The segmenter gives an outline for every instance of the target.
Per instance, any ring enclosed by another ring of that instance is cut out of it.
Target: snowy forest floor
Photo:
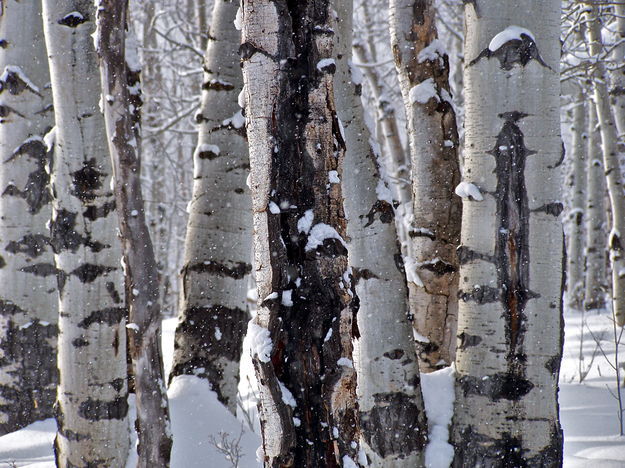
[[[625,437],[619,437],[618,402],[616,398],[616,374],[613,367],[615,350],[614,330],[608,313],[586,313],[584,317],[577,310],[565,313],[565,343],[561,372],[560,407],[565,439],[565,468],[625,467]],[[175,380],[169,391],[174,439],[171,468],[228,468],[234,466],[219,448],[232,442],[240,448],[239,468],[259,467],[255,453],[260,443],[259,437],[248,429],[247,423],[238,421],[220,405],[206,383],[194,377],[183,377]],[[54,419],[47,419],[33,424],[22,430],[0,437],[0,468],[11,467],[54,468],[52,445],[55,429]],[[451,454],[449,446],[445,443],[446,433],[444,425],[451,415],[452,391],[452,374],[448,369],[423,378],[424,392],[430,420],[430,444],[427,457],[431,468],[444,468]],[[163,347],[167,372],[173,351],[173,335],[177,319],[168,319],[163,322]],[[580,343],[583,357],[581,369],[586,375],[583,383],[579,384],[580,364]],[[624,353],[622,359],[625,364],[625,347],[621,345],[619,351]],[[625,373],[621,369],[621,381]],[[132,458],[128,466],[134,465]]]

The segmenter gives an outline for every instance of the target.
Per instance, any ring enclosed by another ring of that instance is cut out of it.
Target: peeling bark
[[[73,0],[45,0],[43,4],[45,37],[48,49],[56,125],[55,131],[49,137],[54,153],[51,174],[53,213],[50,228],[50,243],[55,255],[55,271],[59,292],[59,352],[58,362],[60,377],[56,415],[58,431],[55,443],[56,462],[58,467],[124,466],[129,451],[129,425],[127,410],[125,302],[123,295],[109,293],[123,290],[123,276],[120,265],[121,251],[115,228],[115,212],[92,220],[82,215],[89,210],[96,211],[113,202],[113,194],[109,188],[112,174],[102,116],[98,110],[99,86],[97,60],[91,35],[94,31],[95,8],[92,2]]]
[[[371,136],[364,122],[364,112],[360,98],[360,86],[351,70],[352,18],[352,2],[348,0],[336,0],[333,4],[337,14],[335,61],[337,66],[335,81],[337,113],[344,129],[346,149],[342,182],[349,243],[349,263],[354,273],[355,290],[359,299],[358,322],[359,337],[355,342],[355,359],[357,375],[357,392],[361,424],[361,444],[372,467],[412,467],[424,465],[424,451],[427,439],[427,425],[419,378],[419,370],[408,307],[408,293],[402,264],[397,265],[394,259],[401,256],[395,225],[395,213],[385,194],[380,174],[379,162],[370,142]]]
[[[42,137],[55,124],[51,108],[51,94],[45,85],[50,81],[41,20],[41,2],[6,2],[0,22],[0,36],[6,45],[0,49],[0,106],[15,110],[0,119],[0,159],[2,166],[0,173],[0,240],[0,334],[0,435],[19,430],[35,421],[52,417],[58,379],[56,360],[58,310],[55,275],[40,274],[40,268],[33,269],[34,264],[53,264],[53,254],[46,226],[51,216],[49,177],[45,170],[49,156]]]
[[[329,17],[329,0],[309,0],[300,2],[243,0],[243,43],[242,47],[245,105],[250,152],[256,276],[259,294],[258,314],[247,330],[256,344],[251,351],[260,386],[260,415],[265,467],[310,466],[339,467],[358,460],[358,409],[355,401],[356,377],[352,362],[352,336],[357,336],[355,300],[351,301],[351,275],[348,268],[341,186],[331,182],[330,170],[340,179],[345,145],[334,107],[332,46],[334,40]],[[288,405],[291,394],[296,406]]]
[[[162,358],[161,343],[161,321],[158,272],[152,244],[146,222],[140,179],[140,158],[139,123],[132,111],[131,104],[136,97],[130,93],[125,48],[127,20],[127,0],[99,0],[97,18],[98,22],[97,51],[100,58],[100,67],[103,96],[107,96],[104,111],[106,130],[115,179],[114,190],[120,228],[125,271],[125,278],[129,311],[129,351],[131,356],[137,409],[136,427],[138,435],[138,468],[169,467],[172,442],[168,404]]]
[[[517,18],[533,37],[512,38],[491,51],[492,38],[509,27],[510,12],[516,11],[517,2],[505,1],[494,4],[481,0],[465,8],[467,29],[466,41],[465,96],[466,101],[465,180],[474,183],[484,200],[466,199],[463,208],[458,334],[459,342],[456,359],[456,399],[452,440],[456,449],[453,467],[507,467],[560,466],[562,461],[562,435],[558,418],[557,387],[562,347],[561,290],[562,285],[563,239],[560,221],[561,151],[559,107],[559,77],[557,72],[559,59],[559,2],[533,0],[526,6],[533,15]]]
[[[243,86],[239,55],[240,33],[233,25],[239,2],[217,0],[214,5],[211,28],[204,63],[204,75],[198,143],[194,156],[194,182],[185,248],[179,321],[176,333],[174,359],[170,380],[177,375],[189,374],[208,379],[220,400],[231,412],[236,413],[239,365],[245,328],[249,319],[246,306],[247,292],[251,271],[252,232],[251,199],[245,180],[249,172],[249,161],[243,116],[237,102],[237,97]]]
[[[449,64],[448,57],[437,37],[435,21],[435,9],[431,0],[392,0],[390,4],[390,24],[393,55],[398,73],[408,121],[408,135],[412,162],[413,220],[412,233],[427,232],[428,236],[412,235],[408,253],[414,272],[409,277],[410,305],[416,331],[428,339],[428,343],[419,343],[422,371],[432,371],[451,364],[454,356],[457,310],[458,262],[456,252],[460,237],[461,201],[454,194],[454,189],[461,180],[457,156],[458,134],[449,84]],[[429,268],[439,262],[449,267],[442,270]]]

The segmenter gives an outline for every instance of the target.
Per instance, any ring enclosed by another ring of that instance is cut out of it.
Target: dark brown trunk
[[[102,81],[102,93],[105,98],[104,111],[110,151],[115,175],[115,192],[121,235],[125,266],[126,285],[129,309],[129,347],[134,369],[137,410],[136,427],[139,439],[138,451],[139,457],[138,467],[168,467],[172,442],[160,342],[161,335],[158,272],[151,241],[145,220],[144,207],[140,183],[140,158],[136,116],[131,110],[131,103],[136,100],[136,96],[130,95],[128,87],[128,69],[125,59],[125,39],[127,0],[102,0],[98,12],[98,48]]]

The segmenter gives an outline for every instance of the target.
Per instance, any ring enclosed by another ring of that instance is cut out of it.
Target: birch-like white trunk
[[[605,201],[606,185],[601,147],[601,136],[598,127],[595,104],[591,101],[588,106],[587,112],[588,116],[587,141],[587,191],[585,215],[586,233],[585,260],[586,264],[585,277],[584,309],[589,310],[605,309],[606,303],[606,295],[609,290],[608,281],[609,276],[606,270],[607,258],[607,246],[605,234],[607,227],[607,221]]]
[[[625,50],[625,0],[615,0],[613,4],[615,20],[611,26],[614,30],[613,35],[615,42],[619,44],[612,50],[612,60],[610,78],[610,88],[611,102],[618,134],[621,139],[625,137],[625,68],[624,64]]]
[[[386,166],[393,178],[393,188],[399,203],[398,213],[399,217],[396,221],[398,235],[406,250],[410,241],[407,226],[402,217],[408,215],[412,212],[412,190],[410,180],[410,161],[407,156],[401,141],[395,108],[388,98],[382,86],[382,82],[375,67],[371,66],[365,66],[361,70],[368,82],[373,99],[377,107],[377,120],[383,139],[384,152],[388,157]],[[358,63],[366,64],[372,61],[364,46],[356,43],[353,47],[354,57]]]
[[[619,164],[618,135],[614,116],[611,107],[607,81],[608,77],[604,62],[599,60],[592,63],[592,80],[594,91],[594,98],[601,135],[604,166],[609,197],[612,221],[612,229],[609,235],[608,244],[612,274],[612,301],[613,313],[618,325],[622,327],[625,323],[625,195],[623,191],[623,172]],[[585,4],[585,16],[588,25],[587,34],[589,53],[591,57],[598,57],[602,51],[601,25],[597,6]]]
[[[176,332],[174,358],[170,379],[178,375],[190,374],[208,379],[221,402],[235,413],[240,359],[245,328],[249,319],[246,304],[251,269],[252,233],[251,197],[245,181],[249,172],[249,161],[245,131],[245,119],[238,104],[238,97],[243,85],[238,49],[240,44],[240,32],[235,29],[234,22],[239,3],[225,0],[216,0],[204,66],[205,71],[200,112],[196,116],[199,126],[198,144],[194,154],[194,183],[185,246],[179,322]]]
[[[531,0],[524,3],[521,11],[516,0],[477,0],[465,6],[466,33],[465,52],[465,166],[460,194],[464,195],[459,295],[458,346],[456,360],[456,398],[452,439],[455,450],[454,467],[556,467],[562,464],[562,434],[558,417],[557,389],[562,346],[562,301],[563,237],[560,219],[562,145],[560,135],[559,40],[560,2],[556,0]]]
[[[364,121],[364,112],[360,98],[361,76],[352,63],[352,0],[336,0],[333,4],[337,17],[335,57],[336,63],[335,83],[337,114],[344,129],[346,150],[342,180],[334,179],[331,183],[342,183],[349,241],[349,262],[354,274],[355,289],[360,305],[357,317],[359,336],[355,343],[358,400],[361,423],[361,443],[372,467],[391,468],[423,466],[427,427],[419,377],[419,369],[409,316],[408,295],[402,258],[395,227],[392,194],[380,176],[379,162],[372,146],[371,135]]]
[[[567,285],[566,294],[568,306],[578,310],[582,307],[584,286],[584,240],[586,189],[586,165],[587,137],[586,106],[583,99],[584,95],[580,86],[574,85],[576,89],[572,95],[573,99],[572,122],[571,131],[572,135],[569,170],[566,186],[567,194],[571,199],[568,215],[567,262]]]
[[[460,235],[461,201],[454,194],[454,189],[461,180],[457,155],[458,135],[449,85],[449,66],[448,57],[437,35],[435,20],[435,9],[431,0],[391,0],[390,7],[391,43],[408,121],[408,136],[411,154],[411,170],[413,198],[413,224],[409,234],[412,239],[406,264],[407,276],[410,293],[410,305],[416,331],[424,338],[418,340],[423,371],[431,371],[451,364],[454,355],[457,310],[458,259],[456,253]]]
[[[58,379],[56,360],[58,307],[54,261],[47,224],[51,216],[47,152],[43,137],[54,124],[46,50],[41,19],[41,3],[36,1],[26,2],[11,0],[4,3],[0,18],[0,135],[0,159],[2,166],[0,173],[0,211],[2,215],[0,219],[0,435],[15,431],[35,421],[52,417]]]
[[[358,412],[356,402],[356,376],[352,360],[352,337],[357,333],[355,320],[356,304],[351,302],[351,274],[348,268],[341,184],[332,181],[341,178],[345,141],[334,109],[333,80],[336,64],[332,57],[334,34],[330,22],[329,0],[305,0],[300,2],[244,0],[242,8],[243,26],[241,52],[243,64],[245,107],[250,154],[252,199],[254,218],[255,275],[258,286],[258,313],[247,329],[252,343],[253,360],[259,383],[263,459],[266,467],[355,466],[358,456]]]
[[[51,245],[54,250],[60,300],[58,362],[60,374],[57,415],[58,432],[55,442],[56,465],[63,468],[95,466],[125,466],[129,446],[126,353],[126,310],[120,246],[116,233],[117,224],[114,197],[111,188],[112,169],[108,153],[104,121],[98,105],[101,90],[97,62],[92,35],[95,29],[95,8],[93,3],[76,0],[45,0],[43,4],[45,37],[48,49],[56,126],[49,139],[54,151],[51,178],[53,201],[53,214],[51,224]]]
[[[153,248],[146,222],[140,177],[140,122],[136,112],[138,82],[130,82],[134,71],[126,61],[127,0],[99,0],[97,14],[98,30],[95,37],[97,52],[99,56],[105,123],[114,175],[114,190],[124,262],[128,307],[129,351],[131,356],[136,398],[136,426],[138,437],[138,457],[137,468],[168,467],[172,443],[170,421],[161,347],[161,322],[158,272]]]

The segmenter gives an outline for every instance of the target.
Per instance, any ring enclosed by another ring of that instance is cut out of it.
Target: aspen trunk
[[[570,155],[570,165],[567,183],[567,191],[572,200],[568,215],[567,264],[567,285],[566,294],[568,305],[573,308],[578,310],[582,307],[584,286],[584,241],[586,174],[586,134],[587,130],[585,104],[581,88],[578,86],[573,96],[572,125],[572,138]]]
[[[457,152],[458,138],[454,111],[449,90],[449,66],[447,54],[438,38],[435,23],[435,10],[431,0],[391,0],[390,5],[390,28],[394,60],[398,73],[408,121],[408,135],[412,162],[413,222],[410,232],[412,240],[406,267],[410,294],[410,306],[416,331],[424,338],[418,340],[423,371],[431,371],[451,364],[454,355],[457,308],[458,261],[455,249],[459,244],[461,213],[461,200],[453,195],[454,189],[460,180]]]
[[[161,324],[158,273],[152,244],[146,222],[140,182],[140,142],[138,138],[138,121],[131,107],[132,101],[136,99],[129,89],[125,41],[127,0],[100,0],[97,13],[98,29],[96,38],[100,64],[104,113],[110,153],[115,177],[114,190],[121,235],[129,313],[129,348],[133,366],[137,409],[136,427],[138,435],[138,468],[168,467],[172,444],[167,395],[165,386],[161,347]]]
[[[607,74],[604,62],[596,61],[592,69],[592,79],[594,90],[594,97],[601,134],[604,165],[612,218],[612,229],[609,235],[608,242],[612,272],[612,301],[613,313],[618,325],[622,327],[625,323],[625,196],[623,192],[623,173],[618,160],[618,136],[614,116],[610,107],[607,79]],[[587,32],[590,57],[598,57],[602,50],[601,35],[601,26],[598,16],[598,9],[596,5],[584,3],[586,10],[585,15],[588,25]]]
[[[257,315],[248,328],[252,343],[253,360],[260,385],[260,415],[265,467],[354,466],[358,452],[358,412],[355,400],[356,376],[352,360],[352,336],[357,334],[355,300],[350,306],[351,274],[348,268],[341,186],[331,181],[341,177],[345,141],[334,109],[333,76],[337,66],[332,58],[333,37],[328,0],[308,0],[299,2],[243,0],[243,43],[240,49],[243,61],[245,107],[250,153],[256,275],[259,297]]]
[[[248,319],[246,300],[251,270],[252,232],[251,198],[245,179],[249,173],[249,162],[243,115],[236,99],[243,85],[238,53],[240,34],[233,25],[239,4],[231,1],[217,0],[213,10],[213,18],[204,67],[205,71],[201,108],[197,118],[199,125],[198,145],[194,154],[194,182],[185,247],[179,322],[176,333],[174,359],[170,379],[178,375],[189,374],[208,379],[221,402],[235,414],[242,342]]]
[[[418,364],[409,317],[408,297],[401,253],[397,239],[391,193],[380,176],[379,163],[370,142],[371,136],[364,122],[364,113],[360,99],[360,73],[352,71],[351,53],[352,35],[352,0],[335,0],[334,7],[338,16],[335,56],[337,69],[335,79],[337,114],[344,129],[346,149],[342,182],[349,243],[349,262],[354,274],[355,289],[360,305],[357,318],[360,336],[356,342],[357,393],[361,420],[362,446],[369,458],[371,467],[412,467],[424,465],[424,451],[427,438],[427,426],[420,386]]]
[[[605,309],[606,303],[606,294],[609,290],[607,282],[608,275],[606,269],[606,251],[607,245],[605,235],[607,228],[605,197],[606,190],[601,149],[601,136],[599,132],[595,105],[590,101],[587,111],[588,115],[587,162],[587,177],[586,222],[586,246],[585,253],[586,261],[584,309],[589,310]]]
[[[93,4],[77,0],[44,0],[43,5],[45,37],[48,50],[56,127],[47,137],[48,146],[54,150],[51,177],[53,200],[53,213],[50,225],[51,243],[55,256],[59,295],[59,330],[58,363],[60,374],[56,417],[58,429],[55,445],[56,464],[61,468],[99,466],[125,466],[129,446],[129,433],[126,368],[125,304],[120,246],[115,231],[115,201],[110,186],[112,173],[102,115],[98,109],[98,100],[100,95],[97,60],[91,35],[95,29],[95,9]]]
[[[52,417],[58,379],[57,365],[58,301],[53,253],[47,225],[51,216],[49,176],[45,168],[49,162],[43,137],[54,124],[49,84],[49,74],[41,18],[41,2],[5,1],[0,19],[0,37],[3,42],[0,51],[0,159],[3,165],[0,174],[0,211],[2,215],[0,219],[0,435],[20,429],[35,421]]]
[[[562,346],[562,301],[563,235],[559,217],[563,208],[560,199],[562,150],[559,109],[560,2],[556,0],[531,0],[524,4],[524,15],[518,15],[518,1],[477,0],[465,6],[466,34],[465,50],[466,156],[463,184],[457,190],[464,198],[460,265],[458,343],[456,362],[456,399],[452,440],[456,448],[453,467],[559,467],[562,462],[562,434],[558,417],[557,389]],[[510,25],[510,17],[514,19],[520,26]]]
[[[395,180],[393,185],[403,213],[412,212],[412,192],[410,180],[410,162],[405,153],[400,137],[395,109],[383,91],[377,71],[374,67],[364,67],[362,71],[368,82],[377,107],[377,118],[381,131],[385,152],[389,157],[388,168]],[[353,49],[355,58],[361,63],[369,63],[369,58],[364,47],[355,43]],[[398,219],[396,224],[400,240],[404,243],[409,243],[408,232],[402,219]]]
[[[615,42],[620,42],[618,46],[614,47],[612,54],[613,59],[610,84],[611,86],[609,91],[616,125],[620,138],[625,137],[625,68],[623,63],[625,55],[625,0],[615,0],[613,3],[614,12],[616,17],[612,27],[615,28],[614,35]]]

